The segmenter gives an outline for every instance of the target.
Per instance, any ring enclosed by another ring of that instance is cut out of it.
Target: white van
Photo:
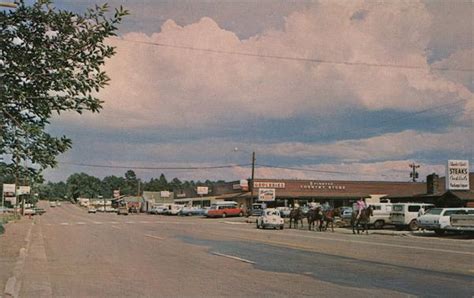
[[[390,217],[391,222],[396,228],[400,230],[404,228],[408,228],[413,231],[418,229],[418,225],[417,221],[418,213],[421,207],[423,207],[425,211],[434,207],[434,204],[420,203],[393,203],[392,207],[392,211]]]
[[[173,204],[169,204],[168,206],[167,213],[165,214],[170,215],[178,215],[178,214],[184,206],[184,205]]]
[[[373,211],[373,215],[370,217],[370,221],[369,224],[374,226],[375,229],[382,229],[384,225],[388,224],[392,224],[391,223],[390,217],[392,210],[393,203],[373,203],[369,205],[371,206]]]

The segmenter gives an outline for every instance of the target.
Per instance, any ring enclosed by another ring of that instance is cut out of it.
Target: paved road
[[[376,296],[405,297],[411,295],[433,297],[473,297],[474,265],[473,240],[460,240],[439,238],[377,235],[354,235],[346,233],[312,232],[305,230],[257,230],[253,225],[244,223],[239,219],[212,219],[142,215],[118,216],[114,214],[90,214],[74,205],[64,204],[58,208],[47,208],[47,214],[35,218],[27,255],[19,280],[21,284],[20,297],[73,296],[77,297],[104,296],[244,296],[248,297],[265,296],[349,296],[356,297]]]

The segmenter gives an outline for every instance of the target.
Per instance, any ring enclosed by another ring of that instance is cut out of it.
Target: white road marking
[[[248,225],[248,223],[240,222],[223,221],[222,221],[219,223],[224,223],[234,225]]]
[[[147,221],[139,221],[141,222],[139,223],[146,224],[151,223]]]
[[[75,224],[80,225],[84,225],[87,223],[83,222],[78,222]]]
[[[224,257],[236,260],[247,263],[251,264],[255,264],[255,262],[245,259],[234,256],[223,254],[215,252],[211,252],[211,254]]]
[[[146,234],[144,235],[147,237],[161,240],[165,240],[165,238],[152,235]]]
[[[60,223],[60,225],[69,225],[69,223],[65,222],[64,223]]]
[[[112,224],[118,224],[120,222],[113,221],[108,223]]]
[[[135,222],[133,221],[128,221],[124,223],[131,224],[135,224]]]
[[[347,239],[340,239],[323,237],[313,236],[308,236],[295,234],[291,235],[285,234],[289,236],[313,239],[344,242],[364,244],[374,246],[394,247],[398,248],[411,249],[426,251],[430,251],[446,253],[466,255],[474,255],[474,252],[457,251],[453,250],[424,247],[405,245],[394,244],[382,243],[366,241]],[[229,229],[250,232],[254,231],[246,229],[230,228],[226,228]],[[270,240],[271,242],[284,244],[291,245],[290,243],[286,243],[272,240]]]

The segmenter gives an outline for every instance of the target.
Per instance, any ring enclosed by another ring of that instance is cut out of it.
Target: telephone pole
[[[417,180],[419,176],[419,174],[416,169],[420,168],[420,165],[418,165],[413,162],[412,164],[409,164],[409,167],[413,170],[410,173],[410,178],[412,178],[412,182],[416,182],[416,178]]]

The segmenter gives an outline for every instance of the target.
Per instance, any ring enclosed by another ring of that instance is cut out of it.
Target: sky
[[[73,141],[73,148],[58,158],[59,166],[44,173],[46,180],[63,181],[72,173],[83,172],[99,177],[110,175],[122,176],[128,168],[134,169],[138,177],[146,180],[164,173],[167,178],[177,177],[182,180],[236,180],[250,177],[251,152],[256,152],[256,178],[409,181],[410,163],[420,164],[420,179],[433,172],[443,176],[447,159],[468,159],[474,170],[473,29],[473,5],[471,1],[269,1],[195,1],[113,0],[108,2],[112,8],[122,5],[131,12],[121,26],[118,37],[106,41],[116,47],[117,53],[104,67],[112,82],[98,94],[105,104],[100,114],[78,114],[66,113],[54,118],[47,130],[54,135],[68,135]],[[55,7],[81,12],[102,0],[56,0]],[[191,170],[170,170],[165,167],[199,168]],[[228,168],[208,169],[216,166],[233,166]],[[97,165],[92,167],[77,164]]]

